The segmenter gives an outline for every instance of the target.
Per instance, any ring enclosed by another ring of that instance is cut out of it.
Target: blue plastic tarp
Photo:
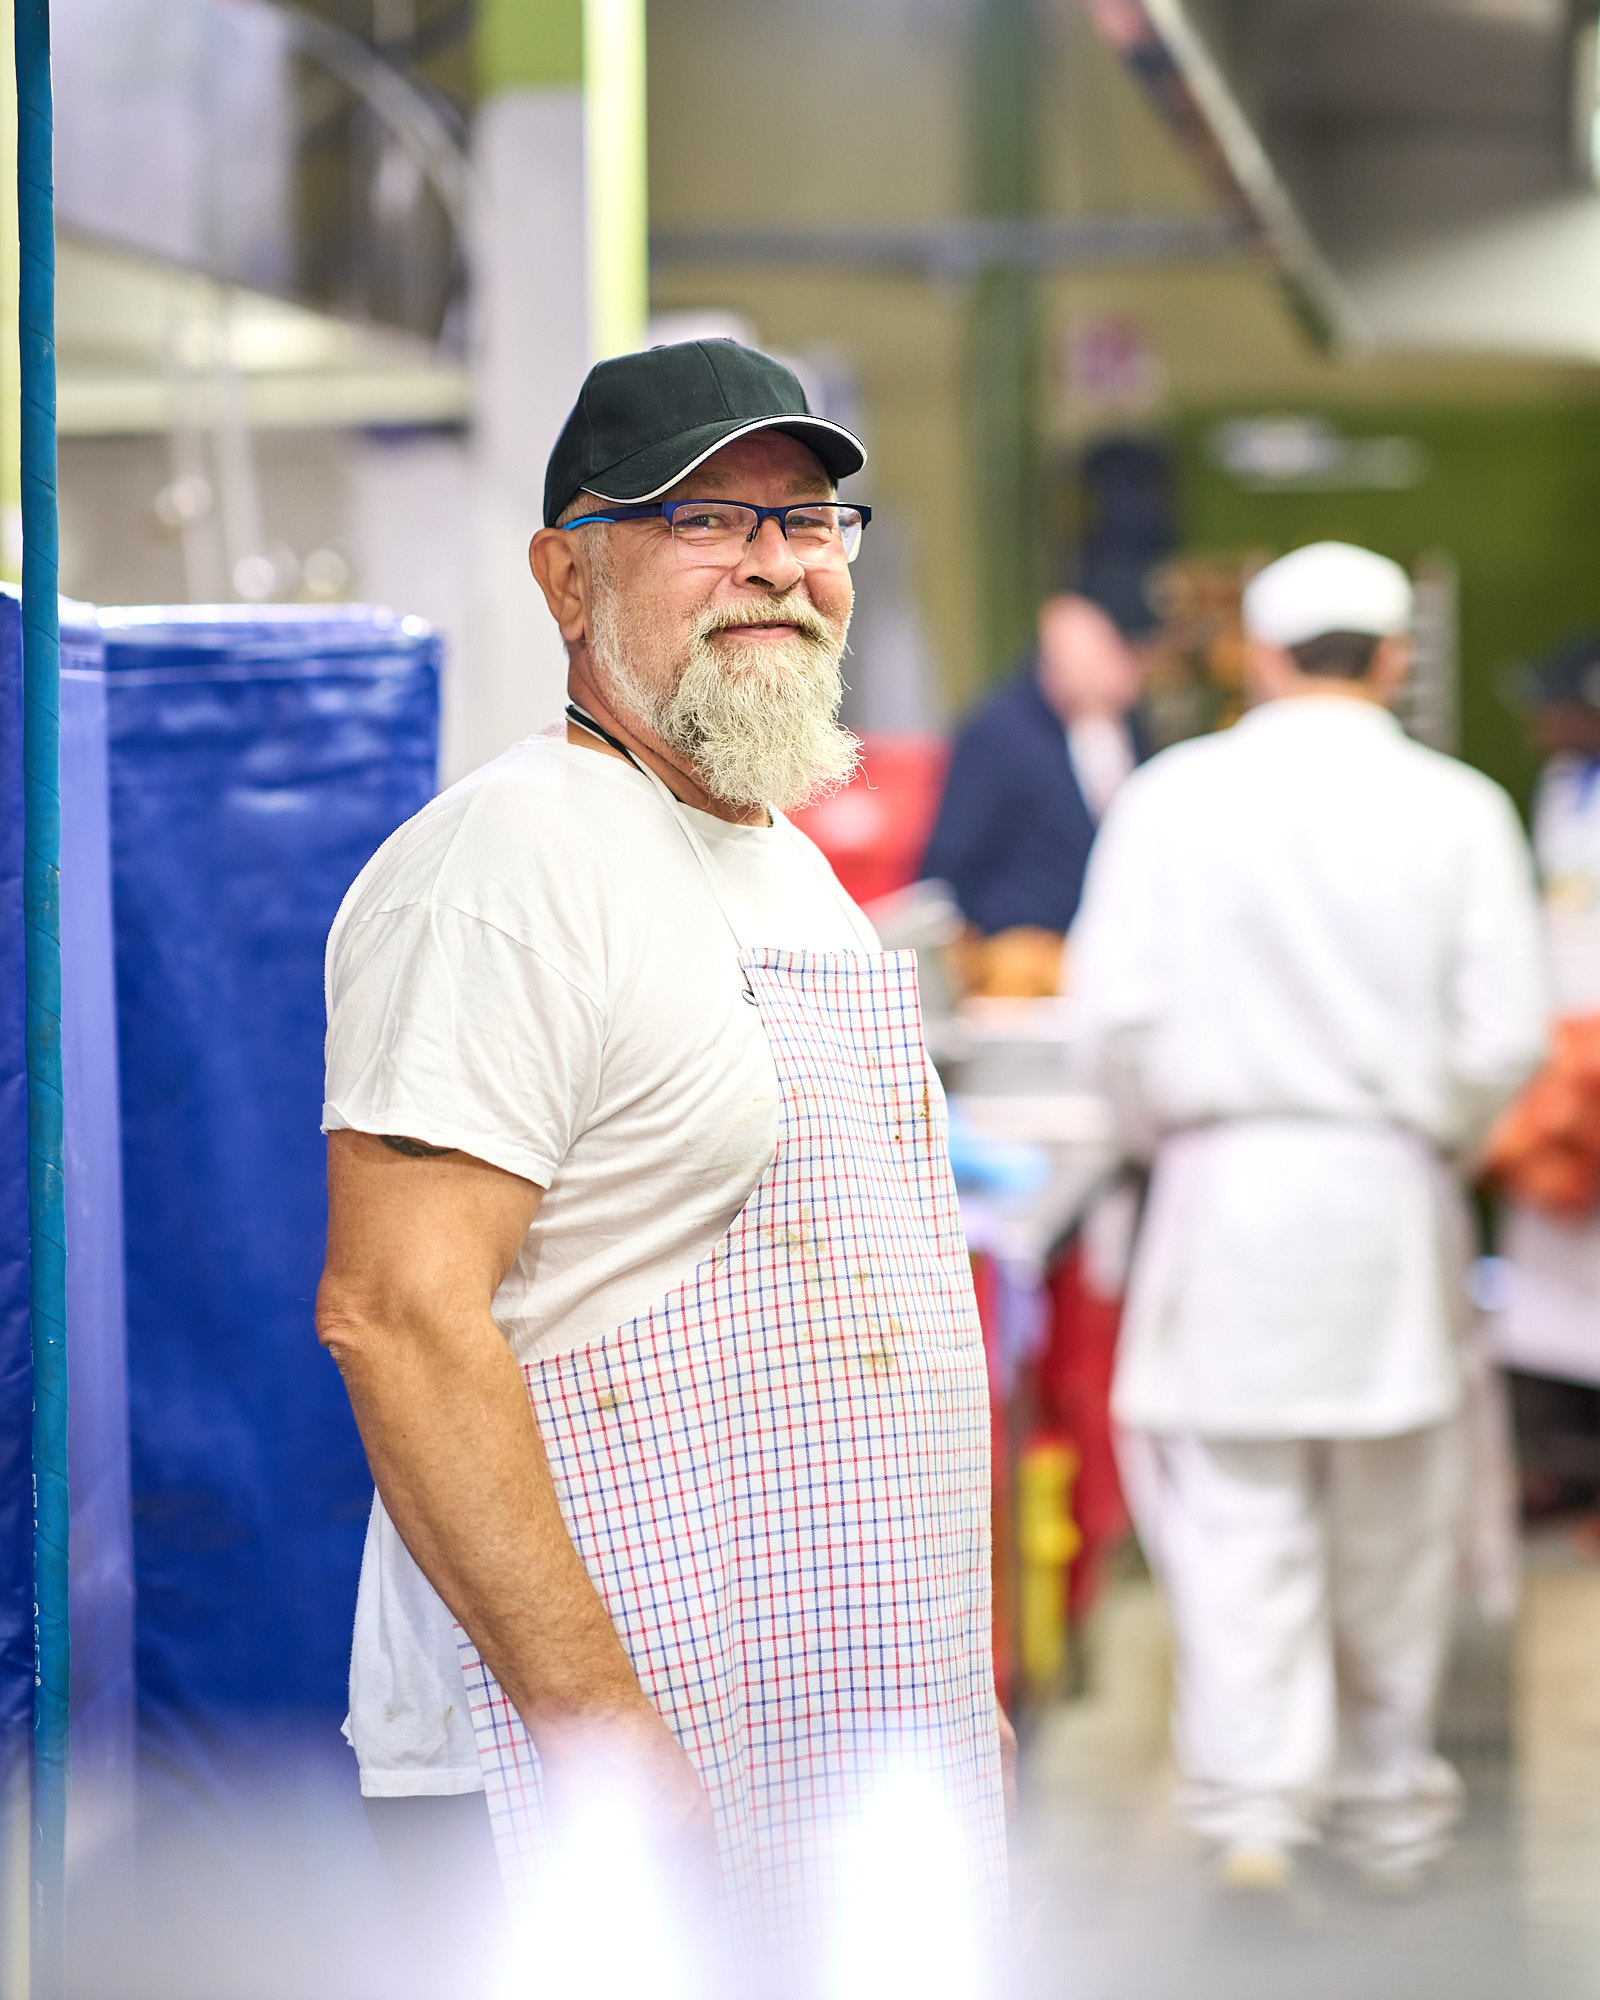
[[[312,1305],[324,1248],[325,1188],[321,1123],[324,941],[344,891],[384,837],[432,796],[436,769],[438,641],[423,626],[376,611],[105,612],[125,1222],[141,1795],[149,1799],[167,1776],[186,1793],[228,1793],[235,1759],[271,1749],[274,1732],[332,1740],[344,1712],[353,1598],[372,1487],[338,1375],[315,1339]]]
[[[60,690],[62,1045],[65,1122],[71,1670],[71,1846],[80,1855],[125,1826],[131,1812],[133,1771],[133,1579],[126,1379],[121,1167],[113,944],[104,646],[93,608],[62,600]]]
[[[23,886],[22,681],[20,607],[14,596],[0,596],[0,1794],[26,1743],[32,1697],[31,1369],[28,1300],[27,1094],[25,1063],[25,996]]]
[[[122,1295],[122,1252],[103,647],[93,609],[62,600],[60,718],[62,1024],[66,1193],[74,1821],[80,1847],[125,1815],[130,1791],[132,1732],[132,1577]],[[13,1770],[26,1743],[32,1692],[30,1445],[31,1377],[29,1345],[21,860],[20,615],[15,590],[0,586],[0,1142],[0,1620],[0,1732]]]

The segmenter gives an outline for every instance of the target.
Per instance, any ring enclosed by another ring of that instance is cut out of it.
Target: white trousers
[[[1168,1605],[1174,1640],[1173,1736],[1185,1818],[1197,1830],[1227,1844],[1296,1844],[1316,1839],[1325,1826],[1349,1857],[1372,1869],[1407,1869],[1439,1852],[1460,1809],[1460,1782],[1433,1750],[1433,1713],[1449,1635],[1460,1543],[1463,1478],[1461,1426],[1454,1421],[1390,1438],[1324,1440],[1230,1440],[1124,1431],[1119,1445],[1130,1508]]]

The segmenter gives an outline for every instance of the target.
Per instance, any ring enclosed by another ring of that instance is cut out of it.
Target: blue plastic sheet
[[[0,596],[0,1812],[9,1780],[26,1745],[32,1695],[31,1372],[28,1303],[27,1101],[24,1026],[22,679],[20,608],[15,596]]]
[[[122,1204],[111,880],[104,645],[92,607],[61,603],[60,762],[62,810],[61,890],[69,1430],[72,1789],[68,1841],[83,1856],[125,1829],[133,1807],[133,1579],[125,1347]]]
[[[438,643],[422,625],[377,612],[105,612],[124,1186],[141,1800],[150,1801],[164,1784],[226,1800],[241,1758],[268,1753],[287,1735],[333,1742],[344,1711],[353,1601],[371,1485],[341,1384],[314,1335],[313,1302],[324,1247],[325,1187],[320,1124],[324,940],[345,890],[382,839],[433,794],[436,764]]]
[[[88,1848],[126,1819],[130,1796],[133,1698],[131,1549],[122,1295],[122,1251],[103,647],[92,607],[61,604],[62,1032],[66,1130],[67,1270],[71,1524],[72,1703],[75,1847]],[[0,1002],[5,1014],[0,1045],[0,1412],[0,1724],[6,1761],[15,1770],[27,1742],[32,1676],[26,1147],[26,1079],[23,1073],[19,607],[14,591],[0,588]]]

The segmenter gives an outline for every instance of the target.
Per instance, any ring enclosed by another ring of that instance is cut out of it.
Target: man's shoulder
[[[1186,739],[1156,750],[1135,767],[1119,790],[1118,802],[1125,796],[1135,799],[1160,798],[1191,786],[1233,782],[1227,775],[1240,758],[1240,743],[1232,729]]]
[[[444,791],[385,840],[357,879],[339,916],[339,929],[417,904],[437,904],[520,930],[520,913],[553,900],[567,902],[593,894],[597,879],[612,871],[613,851],[622,844],[637,847],[635,820],[655,804],[644,787],[629,783],[632,774],[597,753],[575,750],[554,733],[525,739]]]
[[[1190,840],[1203,839],[1213,832],[1224,838],[1253,820],[1265,804],[1280,810],[1286,788],[1294,789],[1279,746],[1264,744],[1250,727],[1235,725],[1162,747],[1129,774],[1109,808],[1106,821],[1127,838],[1137,830],[1162,839],[1170,838],[1173,822],[1182,823]]]
[[[983,699],[961,726],[958,740],[970,745],[1013,744],[1020,738],[1047,733],[1061,734],[1062,726],[1046,705],[1031,667]]]
[[[629,807],[641,803],[648,811],[652,794],[628,765],[599,751],[568,744],[563,726],[524,739],[450,786],[428,808],[471,832],[493,835],[526,827],[556,831],[583,826],[588,840],[593,823],[631,817]]]
[[[1488,774],[1444,752],[1402,735],[1398,741],[1406,763],[1407,779],[1420,790],[1425,788],[1440,810],[1480,825],[1486,822],[1515,827],[1518,823],[1515,805],[1507,791]]]

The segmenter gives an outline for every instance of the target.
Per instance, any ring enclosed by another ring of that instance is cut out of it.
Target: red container
[[[919,864],[938,811],[950,747],[941,736],[927,735],[871,735],[863,738],[863,767],[854,780],[840,791],[791,815],[794,821],[822,850],[851,898],[864,904],[903,888],[917,879]]]

